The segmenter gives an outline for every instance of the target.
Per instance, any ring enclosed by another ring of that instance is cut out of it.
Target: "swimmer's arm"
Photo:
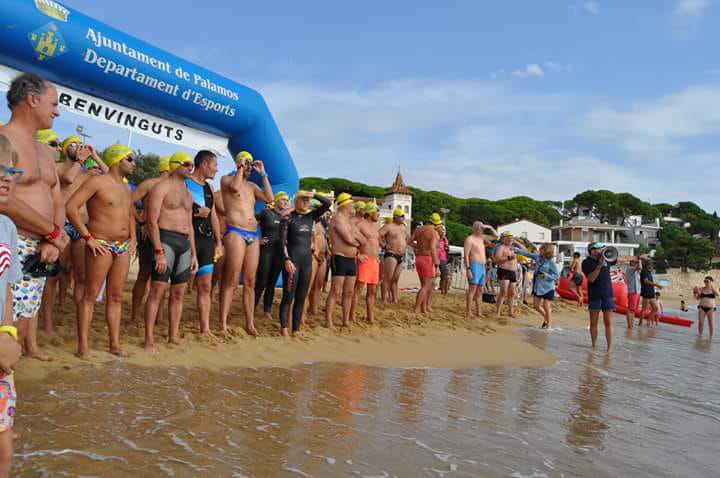
[[[241,170],[237,170],[235,176],[224,176],[221,180],[221,189],[228,189],[232,193],[237,193],[241,190],[242,185],[245,181]]]
[[[331,201],[324,196],[316,193],[313,198],[317,200],[321,203],[320,207],[315,208],[312,213],[313,220],[316,221],[327,211],[331,208]]]
[[[58,177],[64,184],[72,184],[82,172],[82,168],[80,162],[74,162],[71,168],[67,169],[63,174]]]
[[[109,168],[104,162],[91,145],[88,145],[90,148],[91,155],[98,165],[104,174],[108,174]]]
[[[218,217],[216,210],[215,202],[211,211],[211,226],[213,235],[215,239],[216,247],[222,245],[222,239],[220,229],[220,225]]]
[[[279,234],[282,247],[283,261],[291,260],[289,254],[287,247],[287,240],[290,217],[289,215],[286,215],[281,218],[279,226]]]
[[[439,267],[439,257],[438,246],[439,236],[436,232],[432,235],[431,244],[431,255],[433,262],[434,266]]]
[[[521,249],[516,247],[515,252],[516,254],[521,255],[527,257],[536,261],[539,261],[540,257],[540,255],[538,254],[532,253],[526,250]]]
[[[218,191],[214,198],[214,209],[216,209],[218,214],[223,215],[225,215],[225,211],[223,197],[222,192]]]
[[[134,245],[133,249],[134,251],[137,246],[136,226],[136,222],[138,215],[134,203],[131,202],[130,207],[129,213],[130,229],[130,243]]]
[[[163,201],[167,193],[168,189],[167,185],[163,180],[150,190],[145,209],[145,213],[146,225],[148,232],[154,251],[157,250],[162,249],[162,244],[160,240],[160,233],[158,223]],[[191,236],[194,234],[188,234]]]
[[[486,224],[483,226],[491,230],[491,234],[483,234],[484,239],[495,240],[498,238],[498,234],[495,228],[489,225]]]
[[[143,200],[149,192],[150,189],[148,185],[149,185],[148,181],[143,181],[132,193],[131,199],[133,203],[140,200]]]
[[[12,199],[4,204],[0,205],[0,213],[4,214],[11,218],[17,227],[17,228],[25,230],[39,235],[46,236],[53,232],[55,225],[52,221],[46,219],[23,200],[13,194]]]
[[[337,221],[335,225],[335,229],[343,240],[347,243],[358,248],[361,244],[361,242],[353,232],[349,221]]]
[[[263,183],[263,187],[261,190],[256,184],[252,183],[254,187],[254,193],[256,200],[266,202],[272,202],[274,198],[272,187],[270,183],[267,175],[262,177]]]
[[[471,245],[471,241],[470,237],[469,237],[465,239],[463,247],[463,255],[464,265],[466,269],[470,269],[470,254],[472,246]]]
[[[66,217],[65,204],[65,200],[62,195],[59,178],[57,180],[52,190],[52,197],[54,204],[54,223],[60,227],[64,225]]]
[[[193,231],[193,213],[192,208],[188,212],[188,226],[190,233],[188,234],[190,241],[191,251],[192,257],[196,263],[197,262],[197,258],[195,242],[195,235]],[[190,195],[189,191],[187,194]]]
[[[68,200],[66,207],[68,219],[81,236],[88,236],[90,233],[81,216],[80,210],[97,191],[99,187],[97,177],[94,177],[87,180],[72,194]]]

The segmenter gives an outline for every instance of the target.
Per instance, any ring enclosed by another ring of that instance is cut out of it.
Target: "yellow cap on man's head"
[[[179,168],[184,164],[193,162],[191,156],[187,153],[183,151],[179,151],[171,155],[169,161],[169,171],[174,171]]]
[[[513,233],[510,231],[505,231],[501,233],[500,238],[503,239],[509,237],[514,237]]]
[[[297,201],[297,199],[302,198],[311,198],[315,195],[310,191],[303,190],[298,190],[295,194],[294,196],[294,200]]]
[[[279,191],[281,192],[276,193],[274,197],[274,202],[277,202],[283,199],[289,200],[289,197],[287,193],[283,191]]]
[[[358,210],[365,210],[366,206],[366,203],[362,201],[359,201],[355,202],[355,209]]]
[[[442,224],[442,219],[438,213],[432,213],[430,217],[430,221],[434,226],[438,226]]]
[[[403,208],[397,207],[393,212],[393,217],[404,217],[404,213],[402,209]]]
[[[341,207],[353,202],[352,196],[350,194],[346,193],[340,193],[336,199],[336,204]]]
[[[387,224],[391,223],[393,221],[393,217],[392,216],[388,216],[384,218],[384,222]]]
[[[364,212],[367,214],[373,214],[379,211],[377,204],[373,203],[369,203],[364,207]]]
[[[170,165],[169,166],[171,156],[167,155],[168,156],[164,156],[159,159],[159,171],[161,172],[165,172],[169,171]]]
[[[42,130],[38,130],[36,133],[36,139],[41,142],[45,144],[58,140],[59,136],[53,130],[49,129]]]
[[[235,162],[253,161],[254,159],[252,155],[252,154],[247,151],[240,151],[235,157]]]
[[[82,141],[79,137],[75,136],[69,136],[63,141],[62,145],[62,149],[63,153],[67,154],[67,150],[71,144],[76,144],[78,145],[82,143]]]
[[[129,147],[125,145],[121,144],[115,144],[105,149],[103,153],[103,161],[109,168],[118,163],[128,156],[133,154],[133,150]]]

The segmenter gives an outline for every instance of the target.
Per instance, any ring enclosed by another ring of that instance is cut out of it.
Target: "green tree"
[[[159,176],[159,156],[155,154],[143,154],[140,150],[136,151],[135,160],[136,165],[133,173],[128,177],[129,181],[139,184],[146,179],[153,178]]]
[[[686,229],[673,225],[666,225],[661,230],[659,234],[659,244],[656,253],[656,258],[671,267],[680,267],[684,270],[691,268],[698,271],[708,269],[715,250],[713,243],[709,240],[704,238],[694,238]]]

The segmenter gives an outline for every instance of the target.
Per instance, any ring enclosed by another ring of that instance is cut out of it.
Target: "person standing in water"
[[[654,270],[654,263],[650,260],[646,260],[642,271],[640,275],[641,286],[640,293],[642,300],[642,306],[638,325],[640,326],[646,314],[646,310],[650,309],[648,320],[648,324],[651,328],[658,324],[658,319],[660,314],[656,296],[656,288],[661,290],[662,286],[655,281],[652,273]]]
[[[260,242],[260,257],[257,272],[257,280],[255,288],[255,305],[259,304],[261,296],[264,294],[263,310],[265,319],[271,319],[272,308],[277,281],[283,268],[283,256],[280,238],[280,223],[284,212],[289,208],[289,198],[287,193],[281,191],[275,194],[272,207],[267,207],[255,215],[260,227],[262,238]]]
[[[540,248],[538,254],[532,253],[526,250],[522,244],[518,243],[518,247],[516,253],[529,258],[535,262],[534,279],[532,288],[533,302],[533,308],[543,316],[544,320],[541,328],[546,329],[551,329],[552,302],[555,296],[555,288],[560,276],[554,259],[555,255],[555,246],[549,243],[543,244]]]
[[[584,304],[583,289],[582,287],[583,283],[583,276],[581,268],[581,256],[579,252],[574,252],[572,261],[570,267],[570,271],[571,289],[573,289],[578,299],[578,302],[581,307]]]
[[[257,332],[254,325],[255,293],[256,276],[260,251],[260,237],[254,211],[256,201],[272,202],[274,198],[271,185],[262,162],[254,159],[248,151],[242,151],[235,156],[236,171],[229,175],[223,176],[221,180],[221,187],[226,223],[226,231],[223,239],[226,254],[220,292],[220,318],[222,331],[227,332],[227,323],[233,298],[242,272],[243,278],[243,309],[246,323],[245,330],[249,335],[256,336]],[[262,189],[248,179],[253,171],[261,176],[263,184]]]
[[[588,285],[588,305],[590,321],[590,331],[592,348],[596,347],[598,332],[599,315],[602,311],[608,352],[612,351],[613,343],[612,314],[615,308],[614,295],[609,267],[606,263],[602,252],[605,247],[603,243],[593,242],[588,245],[588,255],[582,263],[582,272],[587,277]]]
[[[282,217],[280,224],[280,242],[284,266],[283,271],[283,294],[280,308],[281,336],[289,336],[288,328],[291,304],[292,306],[292,335],[296,337],[299,333],[304,309],[304,304],[308,294],[312,275],[312,247],[313,225],[331,206],[330,200],[319,194],[306,191],[299,191],[295,196],[295,207],[287,214]],[[319,201],[321,205],[313,210],[309,209],[311,198]]]
[[[77,312],[78,332],[78,358],[87,359],[90,351],[88,341],[94,306],[101,289],[106,283],[105,296],[106,318],[108,326],[110,353],[123,357],[128,355],[120,346],[120,325],[122,314],[122,296],[130,265],[130,260],[136,249],[135,220],[130,191],[123,181],[135,168],[132,149],[124,145],[116,144],[104,150],[104,162],[110,169],[108,174],[89,177],[73,194],[68,200],[67,209],[68,218],[85,242],[87,250],[84,263],[86,268],[83,296]],[[80,209],[86,206],[89,221],[86,225]]]
[[[698,335],[703,336],[705,319],[707,318],[709,337],[711,340],[714,334],[714,317],[716,309],[716,299],[720,293],[715,287],[711,276],[705,276],[703,287],[693,287],[693,295],[699,300],[698,307]]]
[[[631,330],[634,326],[634,319],[639,306],[641,286],[639,272],[641,269],[639,258],[633,257],[625,269],[625,280],[627,288],[628,308],[626,315],[627,328]]]

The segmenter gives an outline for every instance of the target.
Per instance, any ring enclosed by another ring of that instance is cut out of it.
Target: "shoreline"
[[[256,315],[255,323],[260,335],[257,339],[244,333],[240,298],[234,301],[230,317],[230,333],[213,339],[200,336],[194,294],[187,294],[181,326],[182,341],[178,347],[165,344],[167,318],[156,325],[156,342],[160,353],[151,355],[143,350],[144,325],[130,323],[130,289],[125,291],[121,338],[123,347],[131,356],[119,358],[107,353],[107,338],[103,303],[97,303],[90,333],[91,355],[89,360],[83,361],[76,357],[75,307],[69,296],[62,308],[56,308],[54,319],[56,335],[39,334],[39,344],[54,359],[47,363],[24,357],[15,373],[17,382],[41,380],[53,372],[83,367],[106,367],[120,363],[151,367],[198,367],[216,370],[232,368],[291,367],[308,363],[329,362],[375,366],[421,368],[457,368],[491,366],[546,366],[555,363],[556,357],[523,341],[521,331],[541,323],[540,315],[523,305],[516,307],[517,319],[502,318],[498,322],[494,317],[494,304],[483,304],[483,319],[466,319],[456,312],[465,308],[465,294],[433,295],[433,312],[425,316],[417,316],[411,312],[415,294],[403,293],[399,304],[376,304],[376,324],[365,323],[364,301],[358,311],[358,319],[347,329],[328,330],[321,325],[322,317],[309,315],[304,329],[305,338],[300,340],[280,337],[277,317],[278,293],[274,305],[272,322]],[[555,300],[553,327],[585,327],[585,311],[567,301]],[[218,330],[217,305],[214,301],[211,319],[212,330]],[[337,306],[335,316],[336,322],[341,310]]]

